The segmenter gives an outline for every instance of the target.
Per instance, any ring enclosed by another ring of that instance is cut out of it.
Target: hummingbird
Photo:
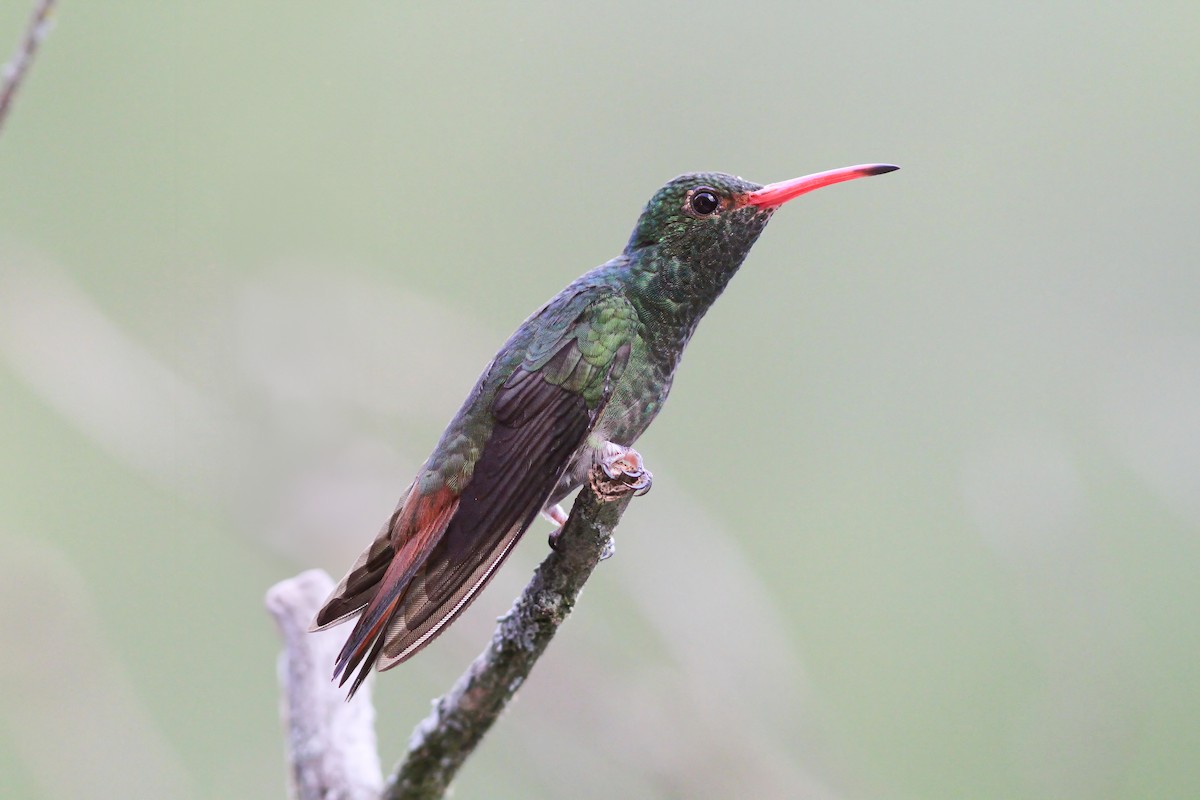
[[[507,340],[483,372],[389,518],[316,615],[312,630],[320,630],[359,616],[336,662],[333,678],[343,685],[357,671],[349,690],[351,697],[375,666],[382,672],[410,658],[446,629],[478,595],[540,512],[560,526],[567,518],[559,504],[598,466],[637,493],[648,491],[653,477],[632,445],[658,415],[668,395],[684,349],[703,315],[727,286],[776,210],[791,199],[828,185],[899,169],[885,163],[836,169],[763,186],[725,173],[688,173],[670,180],[646,204],[622,253],[580,277],[535,312]]]

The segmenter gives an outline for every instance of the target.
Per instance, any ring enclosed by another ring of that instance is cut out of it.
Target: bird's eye
[[[706,188],[702,188],[695,191],[690,197],[689,202],[690,210],[698,216],[708,216],[713,214],[720,209],[720,199],[713,190]]]

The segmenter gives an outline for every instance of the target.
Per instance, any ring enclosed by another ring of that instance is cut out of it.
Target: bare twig
[[[432,800],[443,796],[458,770],[518,690],[562,622],[571,611],[583,585],[611,543],[611,535],[632,495],[610,502],[599,499],[590,486],[583,487],[553,550],[543,561],[509,612],[501,618],[488,647],[480,654],[447,694],[435,702],[433,712],[414,729],[406,757],[398,766],[384,792],[384,800]]]
[[[288,758],[290,767],[292,796],[298,800],[373,800],[378,797],[382,780],[373,725],[374,715],[369,682],[347,703],[342,692],[330,679],[331,666],[342,643],[339,631],[308,632],[309,624],[335,584],[324,571],[312,570],[272,586],[266,596],[266,604],[276,621],[285,644],[278,666],[283,693],[283,712],[288,730]]]
[[[24,37],[16,52],[4,68],[0,88],[0,129],[2,129],[10,108],[11,102],[27,73],[38,47],[49,31],[51,26],[50,16],[53,10],[56,0],[38,0],[36,4]]]

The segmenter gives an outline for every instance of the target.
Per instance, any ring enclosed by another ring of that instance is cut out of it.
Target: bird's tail
[[[458,506],[460,496],[446,486],[424,495],[413,485],[388,523],[335,589],[315,618],[312,630],[323,629],[344,621],[365,607],[337,659],[333,676],[343,686],[354,671],[358,670],[348,693],[351,697],[368,675],[386,640],[387,629],[411,584],[414,575],[420,570],[432,548],[445,531]]]

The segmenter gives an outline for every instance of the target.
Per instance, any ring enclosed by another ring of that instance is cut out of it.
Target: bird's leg
[[[644,465],[641,455],[631,447],[626,447],[607,440],[600,449],[596,463],[598,468],[590,471],[588,477],[591,488],[603,500],[613,500],[630,493],[639,496],[649,491],[652,484],[653,475]]]
[[[589,485],[601,501],[612,501],[629,494],[641,496],[650,490],[653,477],[651,472],[645,468],[642,457],[636,450],[606,440],[595,451],[594,467],[587,472]],[[568,516],[558,504],[543,509],[541,514],[559,527],[549,535],[550,548],[557,550],[557,543]],[[607,560],[615,553],[615,541],[610,538],[600,556],[600,560]]]
[[[557,550],[557,545],[558,539],[568,518],[567,514],[560,504],[557,503],[543,508],[541,512],[542,517],[557,527],[549,534],[548,541],[551,549]]]
[[[606,441],[600,449],[595,467],[588,474],[589,485],[601,500],[611,501],[631,493],[635,496],[643,495],[651,489],[653,474],[645,467],[641,454],[632,448]],[[600,556],[600,560],[607,560],[615,553],[615,539],[610,536]]]
[[[568,516],[560,503],[543,508],[541,512],[541,516],[555,526],[560,527],[566,523]]]

